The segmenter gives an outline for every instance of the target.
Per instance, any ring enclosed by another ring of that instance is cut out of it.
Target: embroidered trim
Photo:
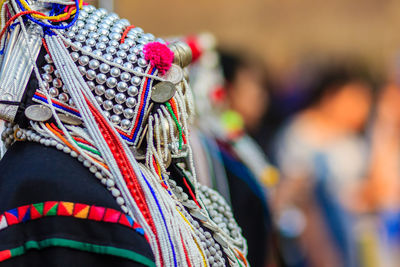
[[[8,250],[0,251],[0,262],[25,254],[30,250],[34,249],[39,250],[45,249],[51,247],[61,247],[74,249],[82,251],[106,255],[116,256],[122,258],[128,259],[142,264],[151,267],[155,266],[154,262],[148,258],[142,255],[137,253],[130,250],[108,246],[94,244],[65,239],[59,238],[53,238],[40,241],[29,241],[25,243],[21,246]]]
[[[102,222],[113,223],[119,224],[133,229],[138,233],[145,236],[144,231],[140,225],[134,221],[132,217],[114,209],[97,206],[78,203],[59,201],[48,201],[48,202],[26,205],[7,211],[0,215],[0,231],[10,226],[29,221],[51,216],[59,216],[72,217],[80,219],[84,219]]]

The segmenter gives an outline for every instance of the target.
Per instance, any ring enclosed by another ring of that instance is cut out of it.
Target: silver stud
[[[97,21],[94,20],[90,18],[86,20],[86,24],[92,24],[97,25]]]
[[[117,56],[120,58],[125,59],[127,57],[127,53],[125,51],[121,50],[117,52]]]
[[[81,29],[81,31],[80,29],[78,33],[81,35],[82,35],[86,37],[88,35],[89,31],[86,29]]]
[[[95,46],[96,44],[96,40],[92,38],[90,38],[86,40],[86,44],[90,46]]]
[[[108,100],[107,100],[103,102],[103,106],[105,110],[111,110],[113,108],[113,104],[112,101]]]
[[[61,93],[58,98],[59,98],[59,100],[66,103],[67,101],[68,103],[69,97],[66,93]]]
[[[119,68],[114,67],[114,68],[111,69],[110,73],[113,77],[117,77],[120,76],[121,72]]]
[[[102,105],[103,101],[102,97],[98,96],[95,97],[95,98],[98,104],[101,105]]]
[[[127,46],[132,47],[134,44],[135,46],[135,42],[134,39],[130,38],[126,38],[124,44],[129,45]]]
[[[100,66],[100,70],[102,73],[106,73],[110,71],[110,65],[106,64],[107,63],[102,63]]]
[[[93,80],[98,77],[96,77],[96,72],[93,70],[88,70],[86,74],[87,79],[92,80]]]
[[[101,73],[99,73],[98,75],[97,73],[96,80],[99,84],[102,84],[106,82],[107,78],[107,76],[105,74]]]
[[[124,82],[119,82],[117,85],[117,90],[120,92],[125,92],[128,88],[128,84]]]
[[[90,68],[94,70],[98,68],[100,64],[98,60],[94,59],[90,60],[89,64],[89,68]]]
[[[76,24],[75,25],[79,28],[77,29],[81,29],[86,25],[84,24],[86,23],[81,20],[77,20]]]
[[[120,93],[116,95],[115,100],[118,104],[122,104],[126,101],[126,97],[125,94]]]
[[[103,35],[99,37],[98,41],[104,43],[108,43],[109,42],[109,38],[107,36]]]
[[[105,43],[101,42],[100,42],[96,44],[96,48],[102,51],[106,49],[107,47]]]
[[[99,37],[99,35],[96,31],[95,33],[95,28],[94,30],[89,32],[88,37],[91,38],[95,39],[96,41]]]
[[[114,90],[112,89],[107,89],[105,92],[105,97],[110,100],[114,98],[116,94]]]
[[[61,80],[62,79],[57,78],[53,80],[53,86],[57,88],[61,88],[63,84]]]
[[[67,34],[67,38],[72,39],[75,37],[75,32],[73,31],[69,31]]]
[[[83,50],[87,52],[91,52],[92,50],[92,48],[90,46],[86,45],[82,47]]]
[[[143,68],[147,67],[148,63],[144,58],[140,58],[138,61],[138,65]]]
[[[54,62],[53,61],[50,55],[48,54],[46,54],[45,57],[46,62],[50,64]]]
[[[126,119],[123,119],[121,122],[121,127],[126,130],[128,130],[131,126],[131,121]]]
[[[113,61],[113,56],[110,54],[106,54],[103,56],[105,60],[109,61]]]
[[[135,86],[130,86],[128,89],[128,95],[133,96],[133,97],[137,95],[138,93],[138,88]]]
[[[75,36],[75,39],[79,42],[83,42],[87,39],[86,38],[84,35],[80,34],[79,34]]]
[[[95,88],[95,93],[99,96],[103,95],[104,94],[106,90],[104,86],[102,85],[97,85]]]
[[[119,42],[115,40],[111,39],[109,43],[109,45],[115,48],[118,48],[119,46]]]
[[[134,67],[132,63],[128,62],[125,62],[123,66],[128,69],[133,69],[133,67]]]
[[[135,67],[133,70],[138,73],[144,73],[144,70],[143,69],[139,67]]]
[[[87,83],[87,84],[91,91],[92,90],[93,91],[96,87],[94,82],[90,81],[88,82]]]
[[[114,105],[113,110],[114,113],[118,115],[123,113],[124,108],[123,107],[122,105],[118,104],[116,105]]]
[[[99,28],[97,31],[98,34],[102,36],[106,36],[105,37],[109,35],[109,31],[107,29],[103,28]]]
[[[137,62],[137,58],[136,54],[130,54],[127,59],[128,59],[128,61],[132,63],[136,63]]]
[[[135,107],[137,102],[135,98],[131,97],[129,97],[126,101],[126,105],[130,108],[131,108]]]
[[[102,52],[101,51],[96,49],[97,50],[95,50],[92,52],[95,56],[100,57],[102,56]]]
[[[52,82],[52,76],[51,75],[46,73],[47,74],[43,74],[42,76],[45,81],[49,83]]]
[[[68,102],[69,105],[73,107],[75,107],[75,103],[74,103],[73,99],[70,99]]]
[[[79,64],[82,66],[84,66],[88,64],[89,62],[89,57],[87,56],[82,56],[80,57],[79,58]]]
[[[112,55],[114,55],[117,51],[117,49],[113,46],[109,46],[106,48],[106,52]]]
[[[116,58],[112,61],[115,63],[119,65],[122,65],[123,64],[123,60],[120,58]]]
[[[112,115],[111,118],[111,122],[115,124],[119,124],[121,122],[121,118],[117,115]]]
[[[95,31],[97,28],[95,24],[89,23],[85,26],[85,30],[86,29],[91,32]]]
[[[126,41],[125,39],[125,43],[120,44],[119,47],[120,50],[127,51],[129,50],[129,46],[126,42]]]
[[[124,71],[121,75],[121,80],[125,82],[127,82],[131,79],[131,75],[129,73],[125,72]]]
[[[126,108],[128,109],[125,109],[123,113],[125,117],[125,118],[129,119],[133,117],[134,115],[134,110],[130,108]]]
[[[70,55],[74,62],[76,62],[79,58],[79,54],[76,52],[72,52]]]
[[[113,88],[116,87],[116,86],[118,82],[116,78],[112,77],[111,77],[107,79],[107,85],[109,88]]]
[[[59,70],[55,70],[54,73],[54,75],[58,78],[62,77],[61,76]]]
[[[131,79],[131,83],[136,86],[139,86],[141,82],[141,78],[140,78],[136,76],[135,76]]]
[[[49,89],[49,92],[50,96],[55,97],[57,97],[59,94],[59,92],[57,88],[52,87],[52,88]]]
[[[43,69],[45,72],[50,74],[53,73],[54,69],[55,68],[51,65],[45,65],[43,68]]]

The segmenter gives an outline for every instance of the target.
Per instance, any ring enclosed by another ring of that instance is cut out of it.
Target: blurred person
[[[280,218],[287,217],[285,223],[292,218],[302,218],[299,222],[300,226],[295,224],[291,226],[295,231],[303,250],[304,255],[310,266],[355,266],[357,261],[354,249],[355,240],[351,232],[350,214],[354,211],[362,210],[364,205],[360,193],[366,175],[367,151],[367,146],[360,134],[365,127],[372,103],[372,88],[369,77],[355,64],[330,64],[321,72],[310,93],[308,107],[292,118],[277,136],[276,151],[278,164],[282,172],[282,181],[276,194],[276,208]]]

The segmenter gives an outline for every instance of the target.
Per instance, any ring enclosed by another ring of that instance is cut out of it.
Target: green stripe
[[[166,103],[167,108],[171,114],[172,117],[178,129],[179,133],[179,150],[182,149],[183,136],[183,132],[181,127],[176,117],[170,104],[171,103],[166,102],[165,105]]]
[[[11,251],[11,257],[20,256],[24,254],[29,250],[35,249],[39,250],[51,247],[61,247],[74,249],[89,252],[100,254],[109,255],[115,256],[131,260],[142,264],[146,266],[156,267],[154,262],[148,258],[142,255],[132,251],[115,247],[98,245],[71,240],[59,238],[52,238],[39,241],[28,241],[23,245],[19,247],[9,250]]]
[[[91,152],[94,154],[101,156],[100,152],[92,148],[91,147],[84,144],[80,143],[75,140],[74,140],[77,145],[81,148]]]

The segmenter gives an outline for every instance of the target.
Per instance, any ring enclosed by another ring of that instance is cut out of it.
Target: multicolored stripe
[[[79,111],[55,99],[51,99],[53,105],[57,110],[66,112],[69,114],[80,118],[81,116]],[[38,91],[36,91],[33,97],[33,100],[40,103],[48,105],[49,104],[46,96],[45,95]]]
[[[99,254],[106,255],[114,256],[130,260],[140,263],[145,266],[154,267],[156,266],[154,262],[150,259],[140,254],[130,250],[109,246],[95,244],[83,242],[62,238],[52,238],[44,240],[36,241],[32,240],[25,243],[21,246],[11,249],[0,251],[0,262],[6,261],[6,260],[26,254],[30,250],[40,250],[45,249],[51,247],[60,247],[73,249],[88,252]]]
[[[78,203],[59,201],[48,201],[48,202],[26,205],[7,211],[0,215],[0,231],[5,229],[10,226],[46,217],[54,216],[73,217],[79,219],[83,219],[101,222],[120,224],[134,230],[141,235],[145,236],[144,230],[139,224],[134,221],[132,217],[114,209],[97,206]]]
[[[148,105],[150,96],[151,96],[152,79],[148,77],[146,77],[142,85],[141,95],[139,104],[136,113],[135,123],[133,128],[130,134],[128,134],[118,129],[117,129],[122,138],[130,143],[135,144],[137,140],[137,137],[142,129],[142,125],[143,121]],[[147,73],[147,74],[154,75],[157,70],[155,67],[150,67]]]

